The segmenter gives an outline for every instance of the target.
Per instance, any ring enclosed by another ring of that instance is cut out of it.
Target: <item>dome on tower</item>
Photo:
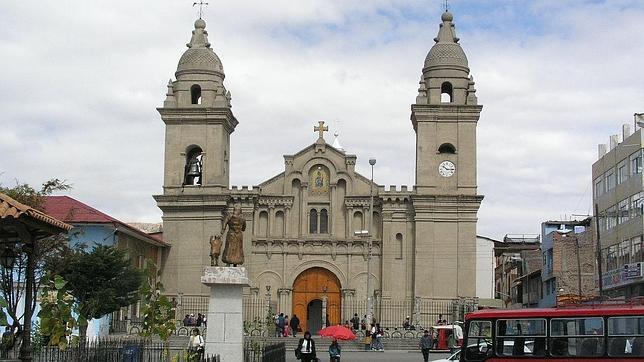
[[[197,19],[194,24],[195,28],[192,32],[191,42],[187,44],[188,48],[181,57],[178,64],[176,75],[192,73],[215,73],[224,76],[223,67],[220,59],[211,48],[207,38],[207,31],[205,30],[206,22],[202,19]]]
[[[455,33],[455,28],[452,22],[453,16],[450,12],[446,11],[441,17],[442,22],[440,25],[438,36],[434,40],[436,43],[430,50],[425,60],[425,67],[458,66],[459,67],[468,68],[468,61],[464,51],[458,43],[459,39]]]

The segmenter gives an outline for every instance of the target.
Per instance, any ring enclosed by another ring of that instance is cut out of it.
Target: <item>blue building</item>
[[[141,230],[112,217],[90,206],[68,196],[49,196],[45,198],[44,209],[46,213],[74,227],[68,232],[70,245],[84,244],[90,247],[96,244],[118,247],[127,251],[135,267],[143,268],[146,259],[150,258],[160,265],[162,250],[169,245],[163,241],[160,233],[149,234]],[[90,321],[87,333],[89,337],[105,336],[111,332],[125,332],[129,323],[138,321],[139,315],[139,304],[137,303],[98,320]]]

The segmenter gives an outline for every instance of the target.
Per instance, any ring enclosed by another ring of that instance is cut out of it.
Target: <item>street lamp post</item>
[[[374,170],[374,166],[376,163],[376,159],[374,158],[369,159],[369,163],[371,166],[371,172],[370,195],[370,201],[369,222],[367,230],[369,231],[368,244],[367,274],[367,295],[368,313],[367,317],[370,324],[373,319],[373,301],[372,296],[370,292],[371,260],[372,256],[373,236],[373,213],[374,195],[373,188]]]

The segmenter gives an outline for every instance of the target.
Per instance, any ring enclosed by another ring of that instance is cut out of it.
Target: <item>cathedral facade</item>
[[[482,108],[477,102],[473,79],[469,73],[467,58],[456,37],[452,13],[444,12],[435,43],[425,59],[417,98],[411,106],[411,130],[416,134],[415,185],[385,188],[373,182],[370,176],[355,172],[356,156],[326,142],[324,123],[317,124],[317,140],[309,146],[292,154],[283,156],[284,166],[275,176],[252,187],[234,187],[229,184],[230,142],[239,123],[232,112],[230,92],[225,88],[222,62],[208,43],[205,20],[197,19],[187,51],[180,58],[174,81],[170,81],[163,107],[157,108],[166,127],[163,195],[154,196],[163,214],[164,240],[172,245],[162,259],[162,279],[168,294],[183,299],[205,297],[210,291],[199,282],[203,267],[209,264],[210,237],[220,233],[226,210],[240,204],[245,221],[244,244],[245,264],[252,284],[245,294],[264,297],[280,312],[298,315],[304,326],[313,328],[326,312],[332,325],[348,319],[355,313],[368,314],[357,306],[369,296],[380,304],[389,301],[410,301],[416,305],[425,301],[476,297],[476,238],[477,212],[483,197],[477,193],[476,127]]]

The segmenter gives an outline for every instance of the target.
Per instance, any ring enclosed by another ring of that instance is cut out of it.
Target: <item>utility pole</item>
[[[603,295],[602,262],[602,256],[600,236],[600,231],[599,214],[598,205],[596,202],[594,205],[595,222],[596,230],[596,242],[597,254],[596,252],[597,259],[598,281],[599,296],[601,301],[603,299]]]

